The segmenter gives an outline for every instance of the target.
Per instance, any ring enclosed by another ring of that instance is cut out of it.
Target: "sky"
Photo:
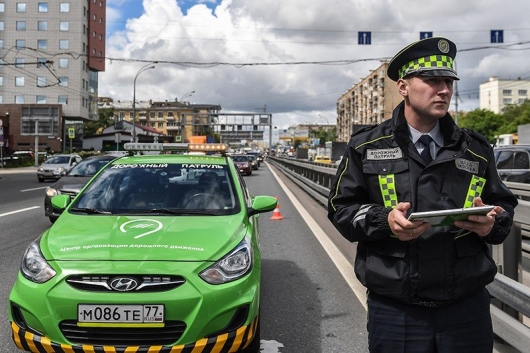
[[[450,0],[431,2],[411,0],[190,0],[107,0],[106,67],[99,77],[99,96],[131,101],[136,77],[136,101],[186,100],[193,104],[220,104],[222,113],[271,113],[274,125],[281,129],[297,124],[316,123],[336,123],[336,104],[340,96],[404,47],[420,39],[420,32],[429,32],[452,40],[457,46],[456,68],[460,79],[455,87],[459,100],[453,98],[451,110],[467,111],[479,108],[479,85],[495,75],[500,79],[530,79],[530,0]],[[359,32],[370,32],[371,44],[360,44]],[[492,31],[502,30],[502,43],[491,43]],[[151,66],[156,61],[155,68],[140,72],[141,68]]]

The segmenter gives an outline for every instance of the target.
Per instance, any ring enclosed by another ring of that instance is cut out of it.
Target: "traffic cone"
[[[273,220],[280,220],[284,219],[280,211],[280,207],[278,201],[277,204],[272,216],[270,219]],[[275,198],[278,200],[278,197]]]

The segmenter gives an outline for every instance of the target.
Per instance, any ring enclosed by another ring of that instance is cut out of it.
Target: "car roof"
[[[194,164],[208,164],[227,165],[227,158],[223,156],[215,155],[180,154],[161,154],[159,155],[142,155],[126,156],[118,158],[114,161],[114,164],[148,163],[170,163],[177,164],[181,163]]]

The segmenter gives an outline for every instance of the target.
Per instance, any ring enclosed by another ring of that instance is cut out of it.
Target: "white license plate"
[[[132,323],[136,324],[143,323],[157,323],[159,324],[164,322],[164,305],[88,305],[80,304],[78,307],[78,322],[83,323]]]

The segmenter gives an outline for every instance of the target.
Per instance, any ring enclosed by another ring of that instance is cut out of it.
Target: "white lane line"
[[[47,188],[47,186],[43,187],[42,187],[27,189],[21,190],[21,192],[25,192],[37,190],[41,190]]]
[[[356,296],[367,311],[366,288],[359,282],[355,276],[353,267],[327,235],[314,220],[310,214],[305,209],[295,196],[286,186],[273,170],[269,166],[269,169],[298,211],[324,249]]]
[[[40,206],[34,206],[32,207],[26,208],[14,211],[1,214],[0,213],[0,217],[2,217],[18,213],[28,211],[42,207]]]

